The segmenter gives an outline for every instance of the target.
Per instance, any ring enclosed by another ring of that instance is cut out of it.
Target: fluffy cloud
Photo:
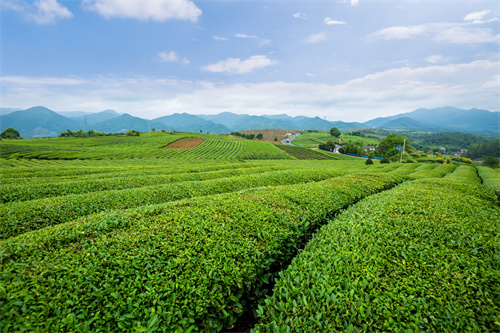
[[[470,44],[493,43],[498,43],[500,40],[500,35],[494,35],[492,29],[482,29],[476,28],[472,29],[468,29],[461,27],[454,27],[437,33],[433,39],[439,42],[445,42],[455,44]]]
[[[338,21],[330,19],[332,18],[326,17],[323,22],[327,25],[343,25],[347,23],[343,21]]]
[[[118,17],[123,18],[131,18],[146,21],[150,20],[157,21],[164,21],[172,19],[188,20],[193,22],[197,21],[202,12],[194,3],[188,0],[178,0],[174,1],[164,0],[126,1],[112,0],[83,0],[83,4],[84,8],[96,12],[106,18]]]
[[[257,36],[253,35],[249,35],[240,33],[236,33],[234,37],[246,39],[251,39],[258,40],[259,42],[259,46],[263,46],[268,45],[272,42],[270,41],[272,40],[260,38]]]
[[[56,1],[58,0],[39,0],[31,4],[23,2],[6,0],[1,3],[2,8],[19,12],[28,19],[38,24],[52,24],[61,19],[66,19],[74,17],[70,10]]]
[[[303,42],[307,44],[312,44],[322,42],[328,39],[328,36],[323,32],[320,33],[311,35],[306,38]]]
[[[293,17],[299,19],[306,20],[309,18],[306,15],[300,12],[296,12],[298,13],[295,13],[294,12]]]
[[[465,21],[472,21],[473,24],[479,24],[497,21],[499,19],[497,18],[492,18],[488,20],[483,20],[484,18],[490,14],[491,14],[491,10],[485,10],[478,12],[474,12],[467,15],[464,18]]]
[[[441,63],[449,61],[448,60],[448,58],[441,56],[443,55],[436,54],[438,55],[432,55],[424,59],[426,61],[433,64]]]
[[[214,40],[219,41],[229,41],[229,39],[227,38],[215,36],[213,36]]]
[[[400,26],[385,28],[378,31],[368,36],[368,39],[373,40],[381,39],[386,40],[394,40],[415,38],[421,36],[429,38],[435,41],[456,44],[471,44],[494,43],[498,43],[500,34],[494,35],[492,30],[487,28],[481,28],[471,27],[467,24],[455,23],[429,23],[429,24],[410,26]]]
[[[364,121],[380,116],[385,116],[411,111],[420,107],[429,108],[450,105],[462,108],[482,108],[496,111],[498,107],[498,61],[483,60],[460,64],[435,65],[417,68],[404,67],[378,72],[335,85],[319,83],[296,83],[277,82],[222,84],[203,81],[188,81],[143,77],[120,78],[110,77],[70,78],[0,77],[0,84],[3,91],[4,105],[27,108],[36,105],[43,105],[56,110],[75,110],[98,111],[110,108],[145,118],[157,117],[177,112],[186,112],[200,114],[212,114],[226,111],[251,114],[276,114],[285,113],[292,116],[326,116],[328,120]]]
[[[209,65],[202,67],[202,69],[212,72],[223,72],[235,74],[242,74],[249,73],[257,69],[262,68],[273,65],[277,65],[279,63],[275,60],[272,60],[263,55],[256,55],[244,60],[237,58],[230,58],[226,60],[221,61],[215,64]]]
[[[158,53],[158,55],[160,59],[160,61],[165,62],[177,62],[179,59],[175,51],[171,51],[169,52],[166,51]]]
[[[165,51],[163,52],[158,53],[158,56],[161,62],[179,62],[179,60],[182,64],[186,65],[190,63],[188,59],[184,58],[181,61],[179,58],[176,52],[174,51],[169,51],[171,52]]]

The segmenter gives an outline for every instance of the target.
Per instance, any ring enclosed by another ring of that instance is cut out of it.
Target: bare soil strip
[[[182,138],[167,145],[162,148],[169,149],[191,149],[196,147],[205,141],[207,139],[197,138]]]

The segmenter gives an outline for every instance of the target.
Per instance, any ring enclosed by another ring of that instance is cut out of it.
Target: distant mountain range
[[[112,110],[107,110],[97,113],[87,113],[82,111],[56,112],[40,106],[24,110],[2,108],[0,114],[0,131],[10,127],[17,129],[24,138],[55,136],[68,129],[75,130],[82,129],[110,133],[124,132],[128,130],[134,130],[146,132],[151,128],[156,130],[194,132],[223,133],[256,129],[327,130],[332,127],[336,127],[342,130],[368,128],[393,129],[408,129],[432,132],[459,131],[497,136],[500,134],[500,112],[494,112],[476,109],[465,110],[452,107],[446,107],[431,109],[418,109],[414,111],[393,116],[376,118],[364,123],[335,121],[329,121],[316,117],[312,118],[303,116],[293,117],[284,114],[255,116],[225,112],[214,115],[193,115],[185,113],[175,114],[148,120],[126,114],[120,114]]]

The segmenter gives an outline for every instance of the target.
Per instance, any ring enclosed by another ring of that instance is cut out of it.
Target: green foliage
[[[377,156],[390,158],[401,154],[401,151],[397,150],[397,147],[400,146],[402,150],[403,146],[405,146],[405,152],[410,152],[414,150],[411,144],[409,139],[406,139],[406,143],[404,142],[405,138],[401,135],[391,134],[384,139],[380,142],[376,150]]]
[[[368,158],[365,163],[367,165],[372,165],[373,164],[373,160],[370,158]]]
[[[61,137],[88,137],[101,136],[105,136],[106,134],[102,132],[97,132],[93,130],[92,129],[85,132],[81,129],[77,131],[72,131],[69,129],[66,130],[68,131],[60,133],[58,136]]]
[[[464,183],[461,178],[437,179],[409,182],[361,201],[322,228],[280,276],[271,295],[257,311],[260,320],[254,332],[312,332],[403,331],[466,331],[482,332],[499,330],[498,313],[500,302],[498,270],[500,215],[491,191],[480,185],[476,185],[470,169],[459,169],[469,173]]]
[[[323,154],[319,152],[308,148],[304,148],[291,145],[277,145],[277,147],[284,151],[288,154],[300,160],[336,160],[336,156]]]
[[[487,143],[476,145],[471,145],[468,150],[465,156],[471,158],[471,159],[482,158],[490,156],[497,158],[500,158],[500,140],[494,140]]]
[[[479,175],[483,181],[484,185],[494,190],[498,198],[499,196],[500,199],[500,170],[498,169],[493,169],[489,167],[482,166],[478,166],[477,168]]]
[[[332,140],[328,140],[326,143],[320,143],[318,147],[319,149],[329,151],[333,150],[335,148],[335,144]]]
[[[359,140],[353,141],[350,140],[345,142],[343,146],[339,148],[339,152],[345,154],[349,154],[347,153],[361,155],[366,155],[366,151],[365,151],[363,142]]]
[[[16,139],[20,138],[20,133],[16,130],[13,128],[7,128],[0,134],[0,138],[5,139]]]
[[[382,164],[386,163],[386,164],[390,163],[390,160],[386,157],[385,157],[379,162]]]
[[[256,139],[261,140],[263,139],[263,135],[264,134],[260,133],[256,135]]]
[[[341,133],[340,130],[335,127],[332,127],[329,131],[330,135],[336,137],[336,138],[340,137]]]
[[[140,132],[135,130],[128,130],[126,134],[128,135],[126,136],[140,136]]]
[[[267,285],[273,279],[271,267],[279,267],[290,260],[304,244],[315,229],[345,207],[364,197],[392,186],[402,179],[383,175],[356,175],[310,184],[263,188],[220,195],[200,197],[173,203],[146,206],[123,212],[111,211],[14,237],[0,243],[2,299],[0,306],[0,330],[35,331],[218,331],[233,324],[243,311],[267,293]]]
[[[497,168],[500,163],[500,159],[490,156],[485,159],[482,164],[485,166],[490,167],[494,169]]]

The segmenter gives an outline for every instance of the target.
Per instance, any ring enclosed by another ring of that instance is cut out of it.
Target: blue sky
[[[109,109],[145,118],[154,118],[179,112],[195,114],[214,114],[226,111],[250,114],[281,114],[325,117],[330,120],[359,121],[406,112],[422,107],[431,108],[449,105],[464,108],[481,108],[494,111],[499,110],[500,53],[499,20],[500,5],[495,1],[371,1],[365,0],[334,1],[222,1],[155,0],[127,1],[99,0],[38,0],[34,1],[0,0],[1,20],[1,107],[25,108],[42,105],[57,111],[83,111],[96,112]]]

